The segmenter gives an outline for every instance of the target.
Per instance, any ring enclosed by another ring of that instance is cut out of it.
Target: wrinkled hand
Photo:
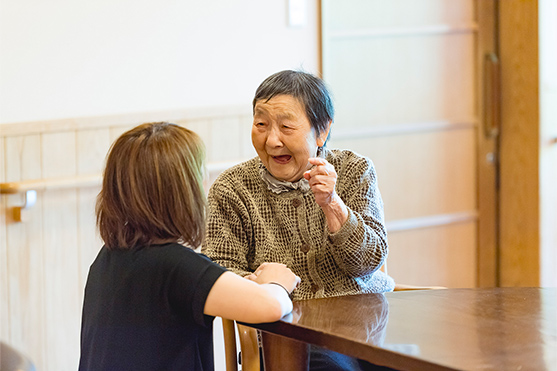
[[[278,283],[284,287],[291,293],[300,283],[300,278],[291,271],[286,265],[278,263],[268,263],[268,262],[260,265],[255,272],[244,277],[260,284],[266,284],[264,283],[274,282]]]
[[[322,158],[309,158],[309,161],[314,167],[304,173],[304,178],[308,180],[311,189],[315,197],[316,202],[321,208],[328,206],[336,197],[335,187],[337,179],[337,174],[333,166],[329,162]]]
[[[333,166],[323,158],[309,158],[309,161],[314,167],[304,173],[304,177],[308,180],[312,191],[315,197],[316,203],[323,209],[329,230],[332,233],[337,232],[348,219],[348,209],[340,197],[335,190],[337,178],[337,174]]]

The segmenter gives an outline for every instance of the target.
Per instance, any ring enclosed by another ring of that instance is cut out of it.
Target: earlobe
[[[317,139],[316,143],[318,147],[323,147],[323,146],[325,143],[329,134],[330,128],[331,128],[332,120],[330,120],[327,126],[327,129],[320,134]]]

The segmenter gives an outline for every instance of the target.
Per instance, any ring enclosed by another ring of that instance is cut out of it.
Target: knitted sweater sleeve
[[[328,238],[332,245],[331,252],[338,265],[350,276],[359,277],[373,272],[380,268],[387,257],[388,251],[387,235],[384,222],[383,202],[379,191],[376,174],[373,164],[370,159],[351,154],[335,167],[338,174],[336,191],[348,208],[348,219],[337,233],[329,233]]]
[[[206,237],[203,245],[201,251],[212,260],[220,265],[241,276],[248,275],[250,273],[248,266],[249,247],[251,244],[251,230],[250,219],[247,207],[241,199],[241,195],[235,191],[233,186],[229,182],[217,179],[209,191],[208,200],[208,216]]]

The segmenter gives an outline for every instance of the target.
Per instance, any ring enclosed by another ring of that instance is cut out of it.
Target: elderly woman
[[[202,251],[213,260],[240,275],[252,278],[257,274],[257,269],[263,262],[279,262],[285,264],[301,278],[301,284],[294,293],[294,299],[306,299],[365,293],[376,293],[394,290],[394,281],[379,269],[386,259],[388,251],[387,236],[384,224],[383,205],[373,164],[369,159],[348,150],[330,149],[325,148],[333,120],[334,110],[330,95],[323,81],[309,73],[286,70],[270,76],[258,87],[253,102],[252,142],[259,156],[222,172],[209,191],[209,214],[207,236]]]
[[[308,73],[286,70],[270,76],[258,87],[253,102],[252,142],[259,156],[222,172],[209,191],[209,214],[206,239],[202,251],[213,260],[239,275],[256,280],[265,261],[283,263],[301,278],[301,284],[293,294],[295,300],[365,293],[379,293],[394,290],[394,281],[379,269],[387,257],[388,249],[382,202],[373,165],[370,160],[349,150],[329,149],[325,147],[333,121],[334,111],[330,95],[323,81]],[[310,369],[315,370],[351,370],[379,368],[340,354],[313,347],[310,354]]]

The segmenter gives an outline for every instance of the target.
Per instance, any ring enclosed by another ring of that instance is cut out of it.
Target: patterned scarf
[[[259,170],[261,178],[267,186],[270,191],[277,194],[294,190],[299,190],[304,193],[308,192],[310,189],[309,182],[304,178],[303,178],[296,182],[281,181],[272,176],[265,167],[261,165]]]
[[[299,181],[295,182],[282,181],[277,179],[271,175],[261,162],[259,171],[261,177],[271,192],[278,194],[289,191],[294,190],[299,190],[304,193],[308,192],[310,189],[309,182],[303,176]],[[323,157],[323,147],[318,147],[316,157]]]

